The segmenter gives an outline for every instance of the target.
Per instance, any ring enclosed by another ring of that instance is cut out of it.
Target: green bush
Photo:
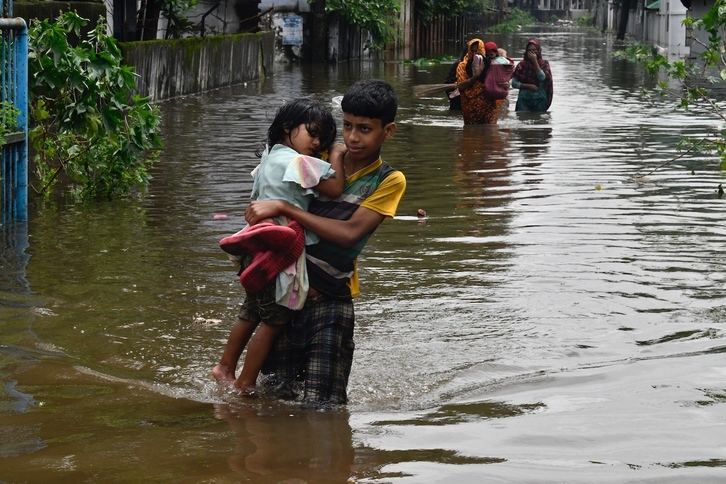
[[[488,29],[489,32],[498,33],[517,32],[522,26],[536,24],[537,20],[530,13],[515,7],[504,19],[501,23],[495,25]]]
[[[396,36],[397,15],[400,10],[400,0],[380,0],[376,2],[370,2],[366,0],[326,0],[325,7],[325,12],[336,12],[347,19],[350,24],[356,25],[371,34],[371,40],[367,41],[366,48],[376,51],[382,51],[388,42],[395,40]]]
[[[17,118],[19,111],[9,102],[4,101],[0,103],[0,145],[4,144],[6,140],[5,135],[14,131],[17,129]]]
[[[582,17],[578,18],[575,22],[576,25],[582,27],[593,27],[594,25],[594,17],[591,15],[587,14]]]
[[[157,134],[160,120],[158,109],[150,105],[148,98],[131,95],[135,82],[133,68],[122,65],[122,55],[114,39],[106,35],[106,23],[100,18],[96,28],[74,48],[66,40],[71,33],[80,39],[80,29],[89,22],[73,12],[61,14],[54,24],[46,20],[33,22],[29,32],[29,114],[32,128],[29,137],[35,152],[34,158],[37,183],[30,186],[39,194],[49,198],[61,175],[65,176],[71,193],[81,199],[110,198],[128,195],[134,187],[145,187],[151,179],[148,170],[158,156],[162,144]]]

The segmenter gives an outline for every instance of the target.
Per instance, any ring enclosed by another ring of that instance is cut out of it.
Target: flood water
[[[724,482],[726,478],[726,227],[726,200],[716,193],[724,178],[712,157],[674,159],[679,138],[717,133],[721,126],[706,114],[674,111],[672,101],[645,100],[640,90],[653,85],[636,65],[613,59],[614,39],[569,29],[491,37],[519,60],[527,39],[537,35],[555,76],[555,97],[549,115],[516,116],[513,90],[510,111],[496,126],[466,126],[442,96],[413,99],[412,85],[443,82],[449,65],[418,67],[400,62],[281,67],[268,80],[162,103],[165,148],[147,195],[135,200],[82,206],[32,201],[29,223],[3,228],[0,281],[0,482],[291,482],[521,483]],[[257,149],[277,105],[295,96],[312,96],[338,109],[336,102],[351,82],[368,76],[386,79],[399,93],[398,132],[384,145],[383,158],[406,173],[408,188],[397,217],[381,225],[360,259],[363,296],[357,302],[356,350],[347,409],[321,412],[266,399],[240,400],[220,392],[210,379],[243,292],[217,241],[241,227]],[[415,216],[419,207],[429,214],[423,221]]]

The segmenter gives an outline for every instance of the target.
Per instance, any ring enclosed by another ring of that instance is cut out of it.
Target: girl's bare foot
[[[230,372],[229,368],[225,365],[219,364],[214,367],[212,371],[212,375],[217,381],[219,385],[225,388],[229,388],[233,386],[235,381],[234,374]]]

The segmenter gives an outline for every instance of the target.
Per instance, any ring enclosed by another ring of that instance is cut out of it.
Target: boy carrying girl
[[[343,159],[345,182],[342,196],[334,199],[319,198],[312,201],[307,211],[280,200],[252,201],[245,213],[245,219],[252,225],[271,217],[284,216],[297,222],[305,229],[318,235],[321,241],[305,247],[310,288],[304,307],[294,314],[292,323],[285,326],[267,358],[261,373],[268,375],[264,383],[269,393],[290,398],[300,398],[307,404],[347,404],[347,386],[352,364],[354,345],[353,337],[355,321],[352,299],[359,295],[358,275],[356,265],[358,256],[375,230],[385,219],[393,217],[406,188],[405,176],[382,160],[380,154],[384,141],[391,138],[396,130],[395,119],[398,103],[393,88],[384,81],[372,79],[357,82],[346,91],[341,104],[343,112],[343,136],[347,151]],[[304,381],[301,396],[294,382]]]

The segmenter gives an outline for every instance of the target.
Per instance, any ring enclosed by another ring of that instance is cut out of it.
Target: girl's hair
[[[319,139],[321,152],[327,150],[335,141],[337,134],[337,126],[333,116],[322,103],[308,98],[301,98],[287,102],[277,110],[275,117],[268,130],[267,147],[271,149],[276,144],[283,143],[289,132],[300,125],[304,125],[311,134]],[[257,151],[259,157],[262,151]]]

